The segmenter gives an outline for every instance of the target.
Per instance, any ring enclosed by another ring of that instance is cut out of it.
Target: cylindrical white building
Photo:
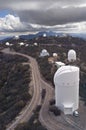
[[[74,111],[78,109],[79,103],[79,68],[74,66],[63,66],[59,68],[56,72],[54,76],[55,92],[55,94],[56,106],[60,109],[66,114],[73,114]]]
[[[72,49],[68,51],[68,60],[69,62],[76,61],[76,54],[75,50]]]

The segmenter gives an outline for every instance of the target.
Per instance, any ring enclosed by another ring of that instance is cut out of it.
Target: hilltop
[[[55,68],[54,64],[50,64],[49,62],[49,58],[53,59],[53,53],[57,53],[58,55],[58,61],[63,61],[61,62],[66,63],[67,59],[67,54],[69,50],[69,49],[73,49],[76,51],[77,55],[77,61],[76,65],[78,65],[79,66],[81,71],[80,74],[80,96],[85,102],[86,105],[86,79],[86,58],[86,42],[84,39],[67,35],[68,36],[47,36],[45,37],[41,36],[31,39],[25,39],[18,37],[20,38],[16,39],[14,37],[1,42],[0,47],[1,50],[5,48],[7,48],[12,52],[16,51],[17,52],[25,54],[33,57],[37,60],[41,74],[43,79],[50,84],[52,84],[53,89],[54,88],[53,81],[53,76],[57,68]],[[1,69],[0,69],[2,74],[5,73],[3,74],[7,73],[8,71],[8,66],[11,65],[11,60],[9,64],[8,60],[10,57],[10,55],[6,56],[5,54],[4,56],[5,58],[3,59],[2,57],[3,62],[5,62],[4,64],[6,64],[7,68],[3,69],[4,65],[2,67],[2,62],[1,65]],[[40,52],[44,49],[45,49],[49,52],[49,56],[43,57],[38,57],[40,56]],[[16,74],[17,76],[20,71],[19,70],[20,65],[18,66],[16,66],[17,71],[19,71]],[[18,61],[17,62],[15,57],[14,61],[11,57],[12,62],[16,64]],[[16,82],[16,78],[14,78],[15,75],[13,77],[13,83]],[[7,83],[7,86],[5,84],[5,88],[8,89],[7,87],[10,86]],[[19,85],[19,82],[17,82],[14,87]],[[18,93],[18,97],[21,96],[21,93]],[[22,109],[25,105],[25,104],[21,106]],[[26,92],[27,90],[27,84],[25,84],[26,86]],[[20,77],[18,75],[18,77],[20,81]],[[9,93],[9,96],[11,96],[11,93]],[[5,44],[8,42],[10,44]],[[7,90],[7,95],[9,91]],[[10,90],[13,92],[16,92],[12,90]],[[27,99],[30,100],[30,97]],[[3,87],[4,87],[3,83],[2,86]],[[12,120],[14,117],[13,115]],[[30,75],[30,74],[31,73],[27,74]],[[25,81],[27,79],[26,77]],[[20,108],[19,112],[21,110]],[[22,67],[21,70],[23,69]],[[26,72],[25,69],[24,71]],[[5,99],[6,100],[9,98]],[[14,112],[15,114],[15,109]],[[38,121],[38,116],[37,119]],[[15,74],[15,70],[14,73]],[[5,60],[7,61],[4,61]],[[6,69],[6,72],[5,71]],[[26,76],[26,73],[25,74]],[[22,81],[21,82],[22,84]],[[2,96],[1,97],[2,99]],[[15,108],[15,105],[14,106]],[[2,120],[2,117],[1,118]]]

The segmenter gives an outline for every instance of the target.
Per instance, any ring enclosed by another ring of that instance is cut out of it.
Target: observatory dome
[[[47,36],[45,32],[43,35],[43,37],[46,37]]]
[[[26,44],[25,46],[28,47],[30,45]]]
[[[74,111],[78,109],[79,103],[79,68],[74,66],[63,66],[59,68],[56,72],[54,76],[55,92],[55,96],[56,106],[62,110],[65,114],[73,114]]]
[[[35,46],[37,46],[39,44],[35,42],[34,45]]]
[[[47,51],[48,50],[44,49],[43,48],[42,53],[47,53]]]
[[[72,50],[72,49],[68,51],[68,60],[69,62],[77,60],[76,59],[76,54],[75,50]]]
[[[19,38],[19,36],[17,35],[14,37],[17,41]]]
[[[22,42],[20,42],[19,45],[22,46],[25,44]]]
[[[40,54],[40,57],[49,56],[49,52],[45,49],[43,49]]]
[[[57,53],[53,53],[53,57],[57,57],[58,56]]]
[[[11,44],[8,42],[6,42],[5,45],[9,46]]]

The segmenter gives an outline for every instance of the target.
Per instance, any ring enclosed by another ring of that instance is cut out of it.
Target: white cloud
[[[33,24],[27,23],[29,24],[25,23],[22,23],[20,20],[20,18],[9,14],[10,15],[6,15],[4,18],[0,18],[0,30],[2,33],[0,33],[1,36],[3,33],[8,33],[9,31],[9,33],[14,32],[14,33],[17,32],[22,32],[20,33],[25,32],[41,31],[46,30],[46,31],[49,30],[53,31],[66,32],[86,32],[86,24],[85,20],[84,22],[77,22],[73,23],[61,24],[63,25],[59,24],[51,26],[47,25]]]
[[[0,9],[8,9],[14,12],[11,14],[15,14],[14,13],[18,15],[18,17],[9,14],[3,18],[0,18],[0,31],[2,35],[3,31],[5,33],[10,32],[24,32],[25,34],[26,30],[28,32],[42,31],[45,30],[69,32],[85,32],[86,28],[86,0],[45,0],[47,1],[39,0],[5,0],[5,2],[2,0],[0,0]]]
[[[70,8],[74,8],[72,7],[77,8],[82,8],[86,7],[86,3],[82,4],[78,5],[80,4],[77,5],[68,5],[62,6],[62,9]]]
[[[83,22],[79,22],[64,24],[62,25],[60,24],[52,26],[48,26],[35,24],[31,24],[31,26],[35,29],[33,30],[37,30],[37,29],[42,31],[43,30],[48,30],[46,31],[51,30],[51,31],[54,30],[52,31],[64,32],[65,34],[65,32],[69,33],[73,32],[80,33],[84,32],[82,33],[86,33],[86,22],[85,21]]]
[[[0,18],[0,31],[4,32],[5,31],[10,32],[11,31],[15,31],[13,32],[17,31],[21,31],[20,30],[22,31],[25,30],[25,27],[23,23],[21,22],[19,17],[16,17],[12,15],[9,14],[7,15],[3,18]]]

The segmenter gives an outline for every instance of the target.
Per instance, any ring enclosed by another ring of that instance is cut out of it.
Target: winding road
[[[27,122],[25,121],[29,120],[33,113],[33,111],[36,107],[38,105],[41,103],[41,86],[40,88],[41,84],[41,83],[39,79],[40,79],[40,74],[38,70],[38,66],[36,60],[31,57],[27,55],[15,52],[10,52],[9,49],[4,49],[2,52],[6,54],[17,55],[27,58],[29,60],[28,64],[29,62],[32,72],[32,78],[34,89],[33,96],[30,103],[28,103],[28,105],[22,110],[20,115],[12,122],[11,123],[10,125],[9,123],[9,127],[8,125],[6,130],[14,130],[15,127],[20,123]]]
[[[9,125],[6,130],[14,130],[15,127],[20,123],[26,122],[26,121],[30,119],[31,115],[33,114],[33,110],[35,109],[37,105],[41,104],[41,91],[42,89],[46,89],[46,93],[45,98],[40,111],[39,118],[39,119],[42,124],[43,125],[49,130],[86,130],[84,129],[79,125],[69,118],[63,115],[57,118],[58,117],[56,117],[51,113],[50,113],[48,109],[49,109],[49,101],[50,101],[53,96],[54,98],[54,89],[47,83],[42,79],[39,71],[38,65],[35,59],[27,55],[15,52],[10,52],[9,49],[5,49],[1,52],[13,55],[17,55],[27,58],[29,60],[32,72],[32,78],[33,82],[34,90],[33,96],[31,102],[28,104],[27,105],[22,111],[20,115],[12,122]],[[62,121],[63,119],[63,123]]]

